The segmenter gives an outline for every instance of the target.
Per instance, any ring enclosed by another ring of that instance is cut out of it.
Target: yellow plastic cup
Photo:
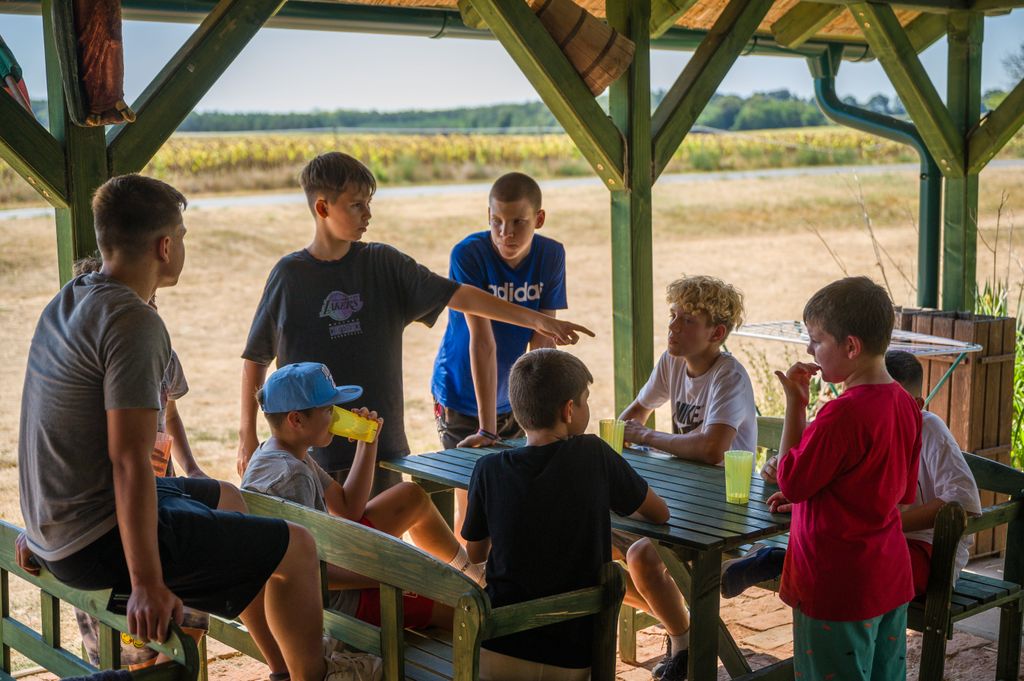
[[[749,500],[751,481],[753,473],[754,457],[753,452],[740,450],[730,450],[725,452],[725,477],[726,499],[728,503],[741,504],[747,504]]]
[[[625,421],[614,419],[601,419],[599,422],[599,435],[608,445],[618,453],[622,454],[624,439],[624,433]]]
[[[334,406],[332,413],[332,421],[329,429],[334,435],[367,442],[372,442],[376,436],[378,428],[378,422],[358,415],[349,410]]]

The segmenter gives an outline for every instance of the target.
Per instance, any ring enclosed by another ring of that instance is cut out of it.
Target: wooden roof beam
[[[947,33],[947,15],[923,13],[906,24],[904,30],[912,45],[915,52],[920,53],[929,47]]]
[[[681,17],[695,4],[698,0],[651,0],[650,33],[650,38],[656,38],[664,34],[668,29],[672,28]]]
[[[112,175],[140,171],[213,85],[262,26],[285,4],[285,0],[221,0],[139,97],[132,107],[137,113],[136,122],[115,127],[108,135],[108,157]]]
[[[845,11],[845,6],[816,2],[800,2],[773,23],[770,30],[778,43],[784,47],[795,48],[801,45]]]
[[[0,89],[0,120],[4,121],[0,129],[0,156],[45,199],[56,207],[67,207],[67,187],[64,152],[59,142],[27,111],[5,92]]]
[[[772,5],[772,0],[731,0],[722,12],[654,113],[652,118],[653,146],[652,159],[655,179],[660,175],[737,58],[742,52]]]
[[[968,173],[979,173],[993,157],[997,154],[1024,125],[1024,81],[1020,81],[999,106],[984,117],[969,135],[968,142]]]
[[[948,177],[962,177],[964,173],[964,142],[948,110],[940,98],[928,74],[919,60],[912,44],[891,7],[867,2],[850,4],[850,10],[918,129],[927,147],[938,163],[944,175]]]
[[[624,186],[624,169],[625,147],[620,131],[609,119],[574,68],[526,3],[519,0],[471,0],[472,6],[516,63],[556,118],[608,188],[619,189]]]

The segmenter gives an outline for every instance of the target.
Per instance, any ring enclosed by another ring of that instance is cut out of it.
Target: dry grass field
[[[664,345],[666,314],[661,295],[667,282],[683,273],[709,273],[738,285],[745,293],[749,321],[797,318],[809,293],[843,273],[812,228],[839,254],[846,270],[882,279],[857,195],[861,191],[879,243],[891,257],[885,268],[896,303],[914,303],[911,285],[915,277],[917,182],[913,172],[863,176],[836,175],[712,182],[659,186],[654,197],[655,353]],[[192,388],[179,406],[200,464],[212,475],[237,482],[234,469],[241,348],[267,273],[279,256],[306,245],[312,222],[302,206],[186,211],[188,259],[179,286],[159,293],[160,306]],[[0,221],[0,394],[5,396],[0,414],[0,518],[20,524],[17,484],[17,432],[26,352],[39,312],[57,288],[54,229],[51,218]],[[542,233],[566,243],[570,310],[566,316],[591,327],[598,335],[572,348],[593,371],[596,381],[591,393],[593,420],[612,413],[611,299],[608,194],[600,187],[550,190],[544,198],[549,220]],[[446,273],[449,248],[465,234],[485,225],[485,195],[378,199],[367,238],[391,243],[436,271]],[[430,372],[445,321],[443,316],[433,329],[414,324],[405,333],[406,429],[414,452],[437,448],[429,395]],[[997,208],[1004,193],[1009,199],[1003,213],[999,248],[1000,276],[1008,271],[1013,282],[1023,279],[1015,254],[1007,271],[1008,233],[1015,207],[1024,206],[1024,171],[992,169],[983,176],[980,218],[989,243],[993,242]],[[770,364],[780,364],[800,350],[736,338],[729,348],[752,364],[766,353]],[[979,243],[979,278],[991,275],[992,254]],[[18,590],[13,608],[24,611],[35,597]],[[765,371],[751,370],[760,393],[768,384]]]

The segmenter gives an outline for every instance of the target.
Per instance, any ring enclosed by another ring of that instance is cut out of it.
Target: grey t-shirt
[[[309,455],[303,461],[286,451],[268,447],[268,443],[264,443],[254,452],[241,481],[241,488],[286,499],[327,513],[324,491],[334,480]],[[360,598],[360,589],[331,590],[329,600],[329,608],[351,615],[356,613]]]
[[[166,408],[168,401],[177,400],[187,394],[189,387],[180,362],[176,353],[172,348],[169,362],[163,374],[160,389],[160,407],[158,415],[158,431],[166,432]]]
[[[431,326],[457,289],[458,284],[427,269],[393,247],[384,244],[356,242],[345,257],[335,261],[319,261],[304,250],[287,255],[271,271],[252,324],[243,358],[266,366],[276,358],[278,366],[304,361],[326,363],[337,383],[363,386],[364,392],[357,405],[376,411],[386,422],[380,438],[378,458],[384,461],[410,453],[404,429],[404,395],[402,375],[402,333],[415,320]],[[335,438],[329,447],[314,450],[314,457],[322,467],[331,472],[351,467],[355,445],[344,438]]]
[[[89,545],[116,525],[112,465],[109,458],[106,411],[122,409],[160,409],[160,383],[170,359],[170,340],[160,316],[129,287],[98,272],[77,277],[62,288],[41,313],[29,350],[22,400],[19,445],[20,502],[31,549],[45,560],[60,560]]]
[[[283,498],[326,513],[325,490],[334,479],[327,473],[308,455],[303,461],[286,451],[269,447],[267,443],[263,443],[255,451],[243,475],[241,486],[245,489]]]

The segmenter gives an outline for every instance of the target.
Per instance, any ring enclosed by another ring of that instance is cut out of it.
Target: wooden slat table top
[[[612,515],[612,524],[616,528],[699,551],[712,549],[730,551],[760,538],[779,534],[788,531],[790,515],[770,513],[764,502],[776,489],[755,476],[752,482],[750,503],[746,505],[729,504],[725,501],[724,468],[689,462],[665,455],[648,453],[627,449],[623,455],[630,464],[667,503],[671,516],[668,525],[657,525]],[[466,489],[476,462],[483,455],[510,448],[498,445],[490,448],[458,448],[379,462],[382,467],[447,486]]]

